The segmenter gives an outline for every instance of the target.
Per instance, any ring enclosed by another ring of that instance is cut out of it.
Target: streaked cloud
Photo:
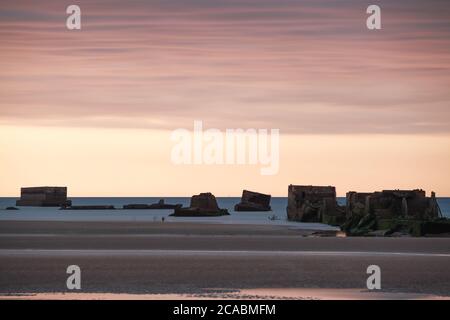
[[[365,28],[365,9],[368,4],[360,1],[237,0],[77,1],[82,9],[82,31],[65,30],[65,8],[70,2],[43,1],[4,1],[0,10],[0,124],[10,124],[169,129],[192,125],[193,119],[201,119],[210,127],[275,127],[291,133],[450,133],[450,8],[445,1],[376,1],[382,8],[383,29],[376,33]]]

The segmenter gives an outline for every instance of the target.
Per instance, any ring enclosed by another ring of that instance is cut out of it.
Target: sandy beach
[[[251,289],[223,291],[219,290],[216,292],[211,291],[203,294],[135,294],[113,293],[36,293],[4,295],[0,296],[0,300],[6,300],[10,299],[19,300],[193,300],[191,299],[200,300],[450,300],[449,296],[440,296],[424,294],[401,293],[389,292],[372,292],[367,290],[355,289],[325,289],[273,288],[265,289]]]
[[[0,115],[0,300],[202,300],[206,299],[257,300],[387,299],[450,300],[450,0],[347,1],[325,0],[178,0],[78,1],[1,1]],[[147,301],[142,310],[113,303],[113,308],[99,306],[99,316],[107,310],[126,320],[135,312],[156,319],[196,319],[198,308],[177,302]],[[305,315],[304,303],[273,302],[278,312],[260,312],[263,301],[237,311],[244,317],[283,319]],[[311,313],[363,317],[392,315],[386,308],[323,307],[313,305]],[[97,315],[77,306],[64,306],[62,314],[49,305],[43,314],[64,318],[66,313],[79,312],[79,317]],[[202,318],[223,318],[229,314],[200,308]],[[36,308],[18,307],[15,301],[2,301],[2,306],[10,303],[12,312],[25,310],[37,316]],[[396,310],[403,316],[416,310],[402,305]]]
[[[1,298],[60,299],[124,299],[128,298],[149,299],[256,299],[260,298],[289,299],[440,299],[450,297],[450,238],[347,238],[314,236],[314,230],[297,229],[286,226],[177,223],[171,222],[118,222],[2,221],[0,225],[0,292]],[[369,292],[366,287],[366,267],[373,264],[379,265],[382,271],[382,290]],[[66,267],[75,264],[82,269],[82,290],[70,292],[66,287]]]

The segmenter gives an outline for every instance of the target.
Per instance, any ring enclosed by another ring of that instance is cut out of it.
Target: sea
[[[173,210],[127,210],[121,208],[127,204],[149,204],[156,203],[163,198],[167,204],[181,204],[189,207],[190,197],[74,197],[70,197],[73,205],[113,205],[116,210],[59,210],[59,208],[49,207],[19,207],[19,210],[3,210],[7,207],[14,206],[18,198],[12,197],[0,197],[0,221],[5,220],[46,221],[151,221],[180,222],[213,223],[236,224],[250,224],[263,225],[267,224],[278,225],[298,226],[298,222],[288,221],[286,213],[287,197],[272,197],[271,202],[272,212],[234,212],[233,207],[240,201],[240,197],[217,197],[219,207],[228,209],[230,215],[217,217],[172,217]],[[450,218],[450,198],[437,198],[443,216]],[[303,224],[302,227],[313,229],[324,229],[324,225],[313,223]],[[338,204],[345,205],[345,197],[338,197]]]

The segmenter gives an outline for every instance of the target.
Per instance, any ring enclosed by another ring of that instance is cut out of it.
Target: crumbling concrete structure
[[[288,198],[287,215],[289,220],[304,222],[321,222],[331,224],[338,224],[344,217],[344,209],[338,206],[336,198],[336,191],[334,186],[312,186],[290,185],[288,189]]]
[[[243,191],[240,203],[236,204],[234,210],[237,211],[270,211],[271,209],[270,205],[271,195],[264,194],[256,192],[249,191],[244,189]]]
[[[396,232],[401,232],[405,234],[422,235],[429,233],[434,233],[433,228],[436,227],[439,229],[446,227],[447,223],[436,221],[442,217],[434,192],[431,193],[431,197],[426,197],[425,191],[417,189],[413,190],[384,190],[380,192],[366,193],[348,192],[346,198],[346,221],[342,227],[349,235],[363,235],[378,234],[389,235]]]
[[[346,234],[352,236],[388,236],[405,235],[422,236],[436,234],[450,233],[450,220],[442,217],[434,191],[429,198],[423,190],[385,190],[378,192],[347,192],[346,206],[339,206],[336,200],[336,192],[334,186],[304,186],[290,185],[288,191],[288,201],[287,214],[289,220],[304,222],[319,222],[334,225],[339,225]]]
[[[426,197],[425,191],[417,189],[414,190],[384,190],[380,192],[366,193],[348,192],[346,197],[347,201],[346,214],[348,216],[355,214],[373,214],[379,218],[384,219],[403,217],[404,218],[427,219],[440,218],[440,211],[433,191],[430,197]]]
[[[216,199],[214,195],[208,192],[209,193],[201,193],[197,195],[192,196],[191,199],[190,206],[186,208],[176,208],[172,216],[192,216],[196,217],[201,216],[214,216],[229,215],[228,210],[219,208]]]
[[[21,188],[21,195],[20,199],[16,201],[16,206],[30,206],[48,207],[71,206],[71,201],[67,199],[67,187],[50,187],[46,186],[44,187],[27,187]]]
[[[77,205],[75,206],[63,206],[59,209],[64,210],[113,210],[116,208],[112,205]]]
[[[148,204],[131,204],[125,205],[124,204],[123,209],[138,209],[136,210],[143,209],[147,209],[151,210],[158,209],[171,209],[180,208],[183,206],[180,204],[169,204],[165,203],[164,199],[159,199],[158,203]]]

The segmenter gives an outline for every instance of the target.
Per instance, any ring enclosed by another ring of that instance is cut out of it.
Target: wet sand
[[[422,294],[402,293],[364,290],[358,289],[327,289],[272,288],[268,289],[256,289],[230,290],[226,292],[212,292],[200,294],[135,294],[113,293],[41,293],[0,296],[0,300],[12,299],[17,300],[118,300],[222,300],[450,300],[450,297]]]
[[[183,223],[56,222],[2,221],[0,225],[0,295],[40,293],[33,298],[45,298],[43,294],[66,293],[66,267],[73,264],[80,265],[82,272],[82,288],[80,294],[91,294],[84,298],[94,299],[109,297],[103,294],[139,294],[140,298],[156,299],[170,296],[183,299],[217,298],[221,299],[258,298],[363,298],[414,299],[450,297],[450,238],[355,238],[313,237],[309,231],[277,226],[226,225]],[[366,292],[366,267],[372,264],[380,265],[382,272],[382,292]],[[77,298],[65,294],[65,298]]]

